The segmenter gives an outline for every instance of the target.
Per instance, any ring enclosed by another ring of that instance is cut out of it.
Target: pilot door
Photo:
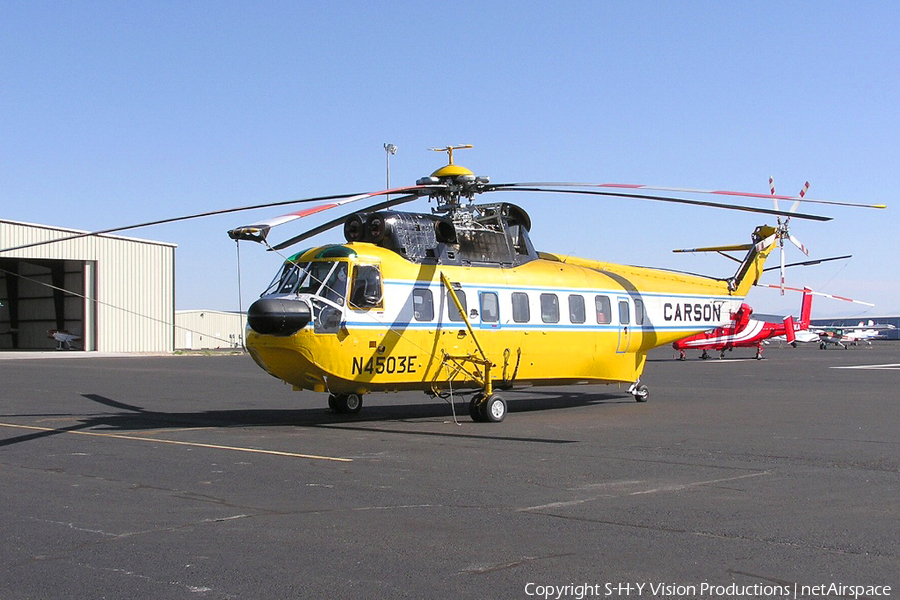
[[[343,312],[345,307],[348,279],[348,264],[345,262],[323,263],[313,263],[310,270],[309,278],[311,287],[320,281],[321,283],[316,294],[311,299],[313,310],[314,331],[318,334],[334,334],[340,331],[344,319]]]

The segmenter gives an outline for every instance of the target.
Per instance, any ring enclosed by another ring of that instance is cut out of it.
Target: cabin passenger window
[[[569,319],[571,323],[576,324],[584,323],[586,319],[585,316],[586,312],[585,307],[584,297],[580,295],[571,295],[568,297],[569,309]]]
[[[512,292],[512,299],[513,321],[517,323],[526,323],[530,321],[530,312],[529,299],[527,294],[522,292]]]
[[[630,323],[630,315],[629,304],[627,300],[620,300],[618,304],[619,310],[619,324],[626,325]]]
[[[420,321],[432,321],[434,318],[434,313],[433,296],[431,290],[423,288],[414,288],[412,292],[414,316],[415,320]]]
[[[465,320],[458,310],[449,291],[446,294],[446,301],[448,309],[448,316],[450,321],[455,322],[462,322]],[[465,292],[461,290],[454,290],[454,291],[462,306],[464,313],[467,309],[467,304]]]
[[[353,280],[350,298],[350,303],[353,307],[366,309],[369,308],[381,307],[382,303],[382,283],[379,266],[375,265],[358,265],[355,270],[355,276]]]
[[[644,305],[642,300],[636,299],[634,300],[635,308],[635,323],[638,325],[642,325],[644,321]]]
[[[559,323],[559,301],[556,294],[540,294],[541,310],[541,318],[544,323]]]
[[[497,294],[492,292],[484,292],[480,294],[481,314],[481,318],[482,322],[499,322],[499,303]]]
[[[596,319],[598,324],[607,324],[611,323],[611,304],[609,296],[597,295],[595,299]]]

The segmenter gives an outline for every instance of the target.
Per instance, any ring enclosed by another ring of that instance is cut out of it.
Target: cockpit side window
[[[343,307],[347,289],[347,263],[338,262],[334,266],[319,295]]]
[[[365,309],[382,307],[383,300],[382,283],[379,265],[358,265],[355,270],[350,296],[350,304],[352,307]]]

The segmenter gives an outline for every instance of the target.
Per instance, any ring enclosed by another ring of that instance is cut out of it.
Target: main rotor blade
[[[0,252],[7,252],[49,244],[73,240],[82,238],[107,234],[145,227],[231,213],[300,203],[315,202],[345,198],[356,194],[341,194],[301,199],[264,203],[260,204],[205,212],[123,226],[75,234],[51,240],[46,240],[3,249]]]
[[[845,297],[824,293],[814,291],[807,288],[784,287],[784,290],[803,292],[807,292],[816,295],[832,299],[845,301],[864,305],[874,307],[874,304]],[[773,284],[763,284],[757,283],[756,287],[765,287],[779,289],[781,286]]]
[[[497,191],[510,190],[534,192],[579,194],[640,199],[710,207],[758,213],[779,215],[819,221],[829,221],[833,218],[822,216],[760,208],[714,202],[662,196],[590,190],[577,190],[555,189],[540,187],[525,187],[525,184],[499,184],[487,186],[485,191]],[[568,185],[566,184],[548,184],[552,185]]]
[[[615,183],[583,183],[561,182],[524,182],[520,183],[495,184],[491,187],[515,188],[520,186],[531,187],[591,187],[659,191],[685,193],[696,193],[766,199],[801,200],[805,203],[809,203],[866,208],[876,208],[883,209],[887,206],[883,204],[866,204],[841,201],[813,199],[794,196],[787,196],[748,192],[671,187],[655,186],[639,184]]]
[[[674,249],[673,253],[691,253],[714,252],[737,251],[744,251],[749,250],[754,246],[751,244],[739,244],[735,245],[729,245],[709,247],[688,248],[682,249]]]
[[[39,246],[114,233],[147,227],[219,215],[273,207],[333,200],[339,200],[356,197],[363,197],[395,193],[403,193],[415,189],[419,190],[439,189],[444,186],[415,186],[400,188],[365,194],[356,193],[331,195],[264,203],[203,212],[128,225],[86,232],[82,232],[50,240],[46,240],[0,249],[0,253],[20,250]]]
[[[852,255],[845,255],[843,256],[833,257],[821,259],[799,262],[786,264],[785,267],[804,266],[816,265],[822,263],[830,261],[848,259],[852,257]],[[780,266],[775,266],[769,267],[763,269],[764,272],[780,269]],[[790,289],[789,287],[784,289]]]
[[[401,193],[416,192],[411,196],[416,197],[421,193],[434,190],[446,189],[447,185],[439,184],[410,186],[360,194],[344,197],[333,202],[285,214],[249,225],[238,227],[228,231],[228,235],[234,240],[246,240],[260,242],[264,241],[270,230],[274,227],[327,210],[350,203],[378,196],[388,195],[394,193]]]
[[[273,250],[281,250],[299,242],[334,228],[343,224],[349,215],[344,215],[326,223],[279,243],[271,248]],[[397,198],[391,199],[369,207],[360,212],[367,212],[381,210],[400,204],[414,200],[420,197],[418,194],[411,194]]]

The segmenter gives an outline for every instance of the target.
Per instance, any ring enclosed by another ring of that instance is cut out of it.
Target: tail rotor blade
[[[774,177],[770,175],[769,182],[770,192],[773,198],[774,207],[776,211],[779,210],[778,197],[777,199],[774,182]]]
[[[785,289],[785,256],[783,244],[783,238],[781,241],[782,243],[780,255],[781,264],[780,267],[781,294],[783,297]]]
[[[797,211],[802,200],[805,196],[810,186],[810,182],[806,181],[798,196],[798,198],[792,205],[789,212],[793,213]]]
[[[755,249],[760,252],[770,247],[777,239],[777,234],[772,234],[763,240],[759,242],[755,245]]]
[[[792,235],[788,234],[788,239],[802,252],[807,256],[809,256],[809,250],[796,238]]]

